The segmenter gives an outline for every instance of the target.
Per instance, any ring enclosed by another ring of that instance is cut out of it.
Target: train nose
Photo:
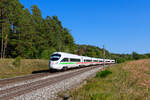
[[[50,65],[54,65],[56,63],[52,61],[51,60]]]
[[[50,61],[50,64],[49,64],[51,68],[57,64],[57,62],[55,61]]]

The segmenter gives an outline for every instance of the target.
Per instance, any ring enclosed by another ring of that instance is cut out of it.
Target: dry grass
[[[15,60],[16,59],[0,59],[0,78],[7,78],[19,76],[24,75],[32,74],[32,72],[37,71],[43,70],[47,70],[49,69],[48,64],[48,60],[32,59],[22,59],[20,63],[21,63],[19,67],[18,65],[18,67],[13,64]]]
[[[150,88],[150,60],[148,60],[144,59],[146,60],[141,60],[129,62],[128,61],[127,65],[123,68],[130,71],[131,72],[134,79],[134,80],[138,80],[137,81],[138,86],[140,84],[146,86],[148,88]]]
[[[98,77],[88,80],[86,85],[83,85],[83,87],[79,89],[75,89],[71,91],[72,97],[73,100],[150,100],[150,63],[150,59],[146,59],[148,60],[144,60],[132,61],[121,64],[115,65],[114,66],[106,69],[110,71],[113,73],[104,78]]]

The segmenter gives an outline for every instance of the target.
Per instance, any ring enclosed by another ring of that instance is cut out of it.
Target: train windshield
[[[61,55],[59,54],[53,54],[52,56],[51,54],[50,60],[52,61],[56,61],[60,59]]]

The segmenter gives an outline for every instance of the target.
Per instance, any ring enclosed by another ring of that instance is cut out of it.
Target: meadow
[[[73,100],[150,100],[150,59],[146,59],[148,60],[144,60],[130,61],[125,63],[119,64],[114,65],[111,67],[106,68],[96,74],[96,77],[89,79],[86,80],[87,84],[83,85],[81,88],[77,88],[70,91]]]
[[[34,73],[38,73],[39,71],[39,74],[41,70],[41,72],[48,71],[49,69],[49,65],[48,67],[49,60],[33,59],[23,59],[18,58],[14,59],[0,59],[0,79],[6,78],[10,78],[24,75],[28,75]]]

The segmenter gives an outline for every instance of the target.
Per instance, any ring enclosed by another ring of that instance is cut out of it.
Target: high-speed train
[[[76,55],[75,54],[71,54],[62,52],[55,52],[51,55],[49,63],[50,71],[51,69],[60,70],[65,70],[71,68],[80,67],[84,67],[92,65],[97,65],[104,64],[105,61],[105,64],[114,64],[115,62],[115,60],[106,59],[96,58],[89,57]]]

